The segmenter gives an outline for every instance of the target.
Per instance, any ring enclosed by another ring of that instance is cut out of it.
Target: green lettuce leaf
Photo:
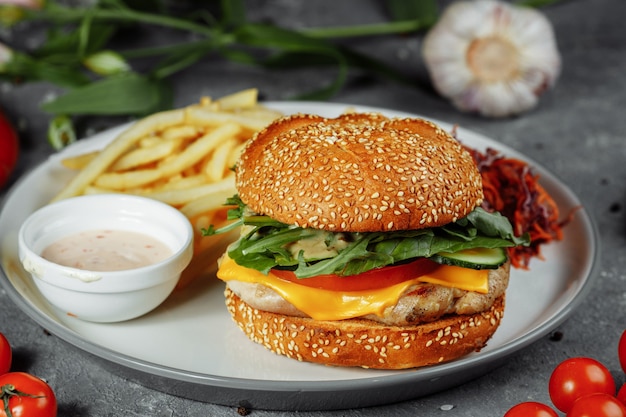
[[[497,248],[530,244],[529,236],[516,237],[507,218],[498,213],[490,213],[478,207],[466,217],[443,227],[401,231],[361,233],[341,233],[341,238],[347,242],[346,246],[335,255],[329,255],[325,258],[306,259],[302,251],[295,256],[288,248],[289,244],[305,239],[318,239],[331,243],[336,237],[333,232],[298,227],[281,223],[266,216],[250,213],[237,195],[227,201],[237,207],[229,211],[229,219],[238,219],[235,223],[218,230],[210,229],[204,231],[205,236],[232,229],[233,225],[246,227],[246,233],[228,249],[228,254],[238,265],[258,270],[265,274],[274,268],[287,269],[293,271],[298,278],[306,278],[326,274],[345,276],[355,275],[377,268],[422,257],[430,257],[441,252],[448,252],[452,253],[473,248]]]

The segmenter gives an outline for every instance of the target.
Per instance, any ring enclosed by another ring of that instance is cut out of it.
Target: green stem
[[[325,39],[380,35],[404,33],[417,31],[431,26],[431,23],[417,20],[401,21],[385,23],[371,24],[340,27],[318,28],[304,29],[300,32],[314,38],[321,38]]]
[[[9,400],[13,397],[44,398],[44,396],[37,396],[23,392],[19,390],[12,384],[7,384],[0,387],[0,395],[2,399],[3,403],[3,410],[7,417],[13,417],[9,406]]]
[[[172,28],[192,32],[209,36],[215,36],[217,33],[214,29],[182,19],[163,15],[140,12],[124,8],[114,10],[106,9],[87,10],[80,8],[69,8],[56,5],[40,11],[29,11],[27,18],[30,20],[50,20],[59,23],[68,23],[79,22],[88,15],[94,21],[104,20],[113,21],[128,21],[144,23]]]
[[[126,58],[137,58],[162,55],[168,55],[172,53],[179,52],[183,49],[191,51],[202,50],[208,50],[213,49],[217,46],[232,43],[232,36],[226,34],[218,36],[218,39],[209,39],[186,43],[152,47],[141,48],[130,50],[119,51],[120,55]]]
[[[211,224],[209,228],[203,228],[201,231],[203,236],[211,236],[217,234],[221,234],[229,232],[234,230],[239,227],[243,225],[243,219],[238,219],[238,220],[228,224],[216,230]]]

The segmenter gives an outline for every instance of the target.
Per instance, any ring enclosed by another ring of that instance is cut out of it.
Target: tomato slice
[[[406,264],[388,266],[367,271],[360,274],[349,276],[340,276],[332,274],[321,275],[309,278],[297,278],[293,271],[273,269],[272,274],[281,279],[304,286],[335,291],[356,291],[376,289],[388,287],[431,272],[439,267],[440,265],[425,258],[421,258]]]

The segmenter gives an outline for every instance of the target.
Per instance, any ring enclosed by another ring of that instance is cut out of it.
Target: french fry
[[[204,155],[213,150],[228,137],[237,134],[240,128],[236,123],[225,123],[200,138],[194,142],[174,158],[164,163],[159,169],[163,176],[168,176],[184,170],[188,168],[202,159]]]
[[[69,183],[58,195],[53,198],[53,201],[58,201],[65,198],[76,196],[81,194],[83,190],[108,168],[120,155],[128,149],[140,139],[145,136],[156,130],[161,130],[166,127],[182,123],[185,119],[185,114],[184,110],[179,109],[175,110],[158,113],[140,120],[120,135],[111,143],[106,147],[76,176]]]
[[[155,190],[155,192],[162,191],[175,190],[179,190],[198,186],[206,184],[206,176],[200,174],[189,176],[177,176],[170,178],[168,182],[161,187]]]
[[[228,157],[227,160],[227,165],[229,168],[235,166],[239,157],[241,154],[245,146],[245,142],[239,144],[231,150],[231,152]]]
[[[211,239],[206,239],[194,248],[194,256],[188,266],[183,271],[175,289],[180,289],[184,288],[199,277],[217,269],[217,262],[227,248],[230,243],[237,238],[237,231],[211,237]]]
[[[143,138],[138,141],[137,146],[141,148],[148,148],[154,146],[158,145],[156,144],[162,143],[163,139],[159,136],[153,135],[152,136],[148,136]]]
[[[169,155],[173,154],[176,149],[181,145],[182,141],[178,140],[170,140],[153,141],[152,146],[142,146],[120,157],[111,167],[111,171],[123,171],[142,166],[162,159]]]
[[[204,167],[204,171],[209,181],[216,182],[223,178],[229,167],[228,163],[229,161],[229,156],[233,149],[237,144],[235,138],[230,138],[214,151],[207,159]]]
[[[251,131],[257,131],[262,129],[275,119],[281,115],[277,112],[269,109],[257,111],[247,111],[243,110],[239,112],[213,111],[200,106],[191,106],[186,109],[186,118],[190,123],[202,126],[214,126],[223,124],[229,122],[235,123]]]
[[[99,177],[95,179],[94,184],[98,187],[120,191],[145,185],[153,182],[161,178],[161,172],[154,169],[148,169],[144,170],[137,170],[119,173],[115,172],[110,172],[102,173]]]
[[[208,97],[202,98],[198,104],[175,110],[154,114],[138,121],[116,137],[101,150],[66,158],[60,162],[66,167],[79,172],[52,201],[83,194],[124,193],[144,196],[164,202],[175,207],[188,217],[194,228],[196,235],[194,249],[196,256],[181,278],[179,287],[184,285],[196,276],[211,267],[209,259],[217,259],[223,248],[234,238],[235,234],[202,238],[201,230],[213,223],[217,228],[227,223],[225,200],[236,193],[234,174],[229,169],[235,165],[248,138],[282,115],[277,112],[259,105],[257,101],[257,89],[248,89],[214,100]]]
[[[214,190],[213,193],[194,200],[181,207],[179,210],[189,218],[191,218],[210,211],[223,208],[225,200],[232,196],[236,189],[233,182],[232,188],[225,187],[220,190]]]
[[[182,125],[178,126],[175,126],[165,129],[161,132],[160,137],[164,140],[190,140],[197,137],[199,135],[199,131],[196,126],[188,125]]]
[[[86,166],[98,155],[99,151],[90,152],[70,157],[65,158],[61,160],[62,165],[68,169],[77,170],[83,169]]]
[[[202,159],[203,155],[213,150],[226,138],[235,134],[240,130],[236,124],[228,123],[217,128],[196,141],[179,154],[172,155],[172,158],[165,160],[164,163],[153,169],[144,169],[125,172],[103,172],[93,181],[96,186],[118,190],[122,190],[147,185],[161,178],[173,175],[178,172],[186,170]],[[126,155],[134,155],[130,153]]]
[[[89,185],[84,189],[83,194],[84,195],[105,194],[116,193],[120,192],[116,190],[99,187],[97,187],[93,185]]]
[[[143,194],[143,195],[175,206],[187,204],[194,201],[200,200],[205,197],[218,195],[229,194],[220,202],[222,205],[226,197],[232,196],[236,192],[234,176],[230,176],[218,182],[206,184],[194,187],[181,189],[176,189]]]
[[[221,110],[235,110],[247,108],[251,108],[256,106],[258,98],[258,90],[254,88],[244,90],[219,98],[216,102]]]

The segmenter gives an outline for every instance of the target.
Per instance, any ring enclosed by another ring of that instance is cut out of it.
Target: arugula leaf
[[[334,256],[330,253],[324,258],[306,259],[304,253],[293,254],[289,249],[289,245],[303,239],[317,239],[328,244],[335,240],[336,234],[332,232],[298,227],[281,223],[266,216],[251,214],[239,197],[235,196],[228,202],[238,207],[229,212],[229,219],[239,219],[232,224],[250,226],[249,231],[230,247],[228,254],[239,265],[258,270],[266,274],[273,268],[290,269],[299,278],[306,278],[326,274],[333,274],[343,276],[356,275],[372,269],[420,257],[429,257],[442,252],[452,253],[473,248],[491,248],[510,247],[521,244],[529,245],[529,236],[516,237],[507,218],[497,213],[490,213],[478,207],[465,218],[444,227],[388,232],[355,233],[341,232],[343,238],[348,244]],[[218,233],[231,226],[217,230],[209,229],[206,234]]]
[[[461,219],[458,223],[462,224],[465,220],[471,223],[484,234],[488,236],[498,236],[502,238],[512,240],[517,245],[522,245],[527,243],[528,237],[516,237],[511,224],[507,218],[498,212],[490,213],[479,207],[472,211],[465,219]]]
[[[298,264],[298,268],[293,271],[298,278],[307,278],[319,275],[328,274],[335,274],[344,276],[355,275],[361,272],[365,272],[364,267],[364,263],[368,263],[367,269],[371,269],[375,268],[379,265],[387,265],[393,263],[393,258],[368,250],[369,242],[373,236],[366,236],[355,242],[342,251],[337,256],[313,263],[307,263],[302,260]]]

